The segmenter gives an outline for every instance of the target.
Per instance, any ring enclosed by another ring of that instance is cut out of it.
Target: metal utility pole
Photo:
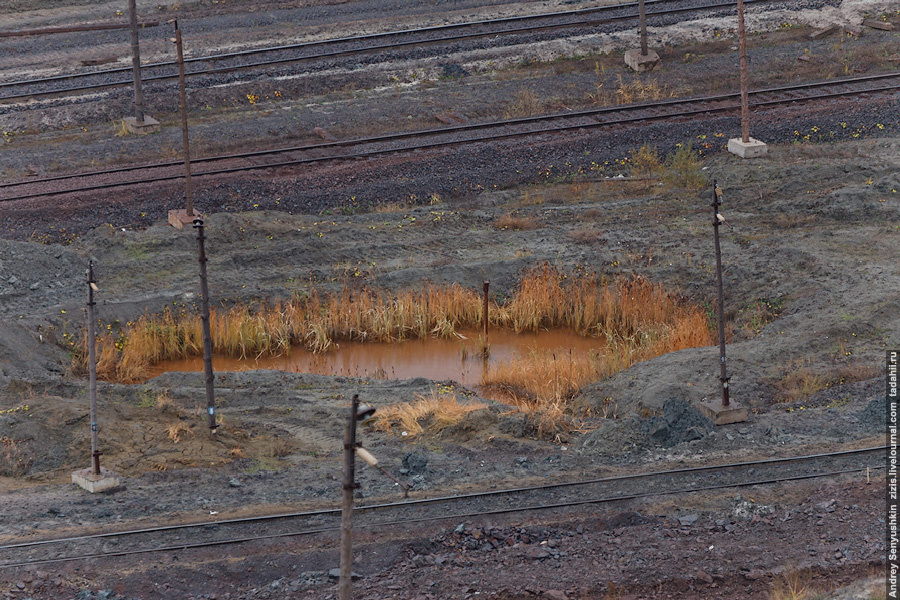
[[[86,316],[89,370],[89,385],[90,407],[92,467],[93,475],[100,475],[100,456],[98,438],[97,400],[96,357],[96,344],[94,302],[93,294],[98,288],[94,279],[93,262],[89,260],[88,282],[88,294]]]
[[[217,426],[215,411],[214,386],[214,377],[212,363],[212,346],[210,330],[209,293],[208,289],[205,247],[204,225],[202,219],[198,218],[193,221],[193,226],[197,231],[198,249],[200,269],[201,299],[201,317],[204,351],[203,355],[204,361],[208,425],[211,436],[215,438]]]
[[[660,57],[656,52],[648,48],[646,15],[645,4],[644,0],[638,0],[639,20],[640,48],[634,48],[626,50],[624,57],[626,65],[637,72],[643,72],[650,71],[657,67],[660,63]]]
[[[141,81],[140,51],[139,44],[138,23],[136,5],[136,0],[129,0],[129,11],[131,35],[132,60],[134,84],[134,97],[135,119],[138,125],[143,124],[145,119],[143,97]]]
[[[722,406],[727,408],[729,404],[729,379],[726,368],[725,324],[724,319],[724,295],[722,265],[719,231],[719,227],[724,221],[719,212],[722,193],[715,180],[713,186],[713,219],[716,259],[718,295],[718,322],[720,353],[720,380],[722,387]]]
[[[344,444],[344,471],[342,501],[339,595],[340,600],[350,600],[351,596],[352,561],[352,536],[353,498],[354,491],[358,486],[355,481],[355,454],[357,446],[356,439],[356,430],[359,406],[359,397],[357,393],[352,396],[351,409],[346,426]]]
[[[647,33],[646,24],[646,13],[644,0],[639,0],[639,17],[640,27],[641,49],[641,55],[645,57],[648,55]]]
[[[490,281],[486,280],[483,284],[483,356],[487,359],[489,343],[488,342],[489,307],[489,291]]]
[[[749,143],[749,105],[746,40],[744,17],[744,7],[743,0],[737,0],[740,67],[741,107],[741,118],[742,142],[745,144]]]
[[[190,219],[194,216],[193,206],[190,159],[190,152],[188,130],[186,98],[186,91],[183,48],[181,31],[178,27],[177,20],[173,20],[175,27],[175,37],[173,41],[175,42],[177,51],[177,61],[179,77],[180,106],[182,126],[183,148],[185,168],[185,178],[186,208],[187,218]]]

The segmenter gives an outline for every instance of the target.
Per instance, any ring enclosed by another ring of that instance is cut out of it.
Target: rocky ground
[[[804,107],[758,119],[772,144],[768,158],[745,162],[719,151],[735,120],[647,127],[606,137],[585,134],[523,146],[453,151],[425,165],[414,155],[366,167],[340,165],[297,176],[236,179],[200,189],[206,215],[211,293],[216,303],[273,299],[310,289],[335,289],[344,285],[413,290],[428,281],[476,288],[489,278],[494,294],[508,296],[527,267],[546,261],[564,270],[587,269],[606,275],[639,274],[679,290],[687,300],[711,307],[716,292],[708,188],[690,191],[662,177],[639,181],[617,178],[608,163],[636,148],[635,140],[707,144],[703,173],[725,190],[723,245],[733,398],[751,407],[750,422],[713,429],[692,416],[672,426],[670,436],[652,436],[647,424],[671,399],[692,405],[718,394],[718,350],[709,346],[665,355],[583,389],[573,405],[594,415],[542,437],[529,419],[496,402],[444,433],[415,438],[364,430],[364,443],[422,496],[533,483],[878,445],[884,442],[883,354],[898,337],[898,276],[894,267],[900,190],[895,98],[889,97],[842,106]],[[68,341],[81,330],[85,268],[92,259],[99,275],[98,314],[113,326],[172,305],[193,307],[198,291],[194,237],[164,225],[165,206],[178,192],[165,188],[136,193],[101,209],[2,208],[0,214],[9,229],[0,245],[0,454],[0,535],[5,543],[117,527],[233,516],[334,504],[340,496],[342,419],[353,392],[378,407],[450,390],[465,398],[482,394],[449,381],[362,379],[264,371],[216,374],[216,393],[225,427],[215,444],[205,435],[203,381],[199,373],[168,373],[138,385],[99,384],[103,464],[126,477],[123,489],[94,497],[67,483],[71,471],[88,465],[87,382],[73,374]],[[789,586],[804,585],[832,598],[877,598],[884,555],[884,480],[874,471],[869,483],[861,476],[724,493],[706,493],[631,502],[608,508],[447,523],[440,529],[396,528],[359,534],[356,589],[363,598],[777,598]],[[214,555],[153,556],[136,562],[109,560],[0,571],[0,593],[19,598],[336,598],[328,572],[338,560],[333,537],[255,549],[225,561]],[[13,163],[71,151],[54,135],[1,148]],[[373,471],[362,470],[361,501],[397,497],[396,487]],[[507,214],[530,220],[536,228],[516,231],[493,226]],[[187,429],[176,443],[167,433],[173,422]],[[379,202],[347,202],[352,190]]]

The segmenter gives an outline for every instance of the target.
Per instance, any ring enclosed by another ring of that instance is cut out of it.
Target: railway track
[[[610,27],[620,29],[631,24],[638,16],[636,2],[614,5],[452,24],[251,49],[242,51],[186,58],[187,77],[218,76],[249,70],[268,70],[292,64],[342,58],[366,54],[383,53],[389,55],[426,46],[455,44],[487,39],[493,45],[497,39],[583,28]],[[0,82],[0,104],[19,103],[34,99],[94,92],[114,88],[131,87],[131,67],[123,67],[56,75],[48,77]],[[735,2],[686,2],[682,0],[653,0],[647,2],[649,25],[663,26],[687,13],[730,11],[737,7]],[[142,65],[142,80],[146,85],[178,79],[176,62],[168,61]],[[773,5],[784,4],[790,0],[745,0],[745,4]],[[76,85],[59,85],[74,81],[81,82]]]
[[[627,126],[649,121],[696,118],[739,111],[739,94],[731,94],[665,100],[657,102],[625,105],[482,123],[467,124],[299,146],[199,158],[192,160],[193,165],[207,165],[192,172],[192,178],[285,168],[330,161],[376,157],[384,154],[445,149],[452,146],[505,140],[518,137],[557,134],[616,126]],[[0,202],[4,202],[130,186],[150,185],[183,179],[183,161],[170,161],[37,179],[0,183]],[[751,107],[757,109],[774,107],[801,102],[819,101],[869,94],[893,94],[900,88],[900,72],[888,73],[754,90],[751,94]]]
[[[857,450],[703,467],[697,467],[530,487],[358,506],[354,520],[356,528],[419,524],[437,521],[453,521],[495,515],[550,509],[564,509],[592,504],[602,504],[658,496],[682,494],[813,479],[884,468],[883,454],[887,447],[872,447]],[[198,523],[181,524],[0,545],[0,570],[86,559],[111,558],[158,552],[171,552],[330,533],[340,530],[340,508],[328,508],[320,510]]]

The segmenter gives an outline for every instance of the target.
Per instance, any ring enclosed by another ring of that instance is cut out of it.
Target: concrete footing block
[[[724,425],[728,424],[749,421],[749,416],[748,409],[740,404],[730,401],[729,406],[724,407],[720,400],[700,402],[699,407],[700,412],[712,420],[717,425]]]
[[[728,151],[742,158],[747,159],[761,157],[766,155],[768,150],[767,145],[763,142],[750,137],[748,142],[743,142],[741,138],[733,138],[728,141],[727,147]]]
[[[96,493],[105,491],[119,487],[121,484],[121,478],[114,472],[101,467],[99,474],[94,474],[92,468],[83,469],[72,473],[72,482],[92,493]]]
[[[637,72],[644,72],[651,71],[658,66],[661,62],[659,55],[653,50],[649,50],[646,56],[642,55],[640,49],[630,49],[625,52],[624,59],[627,66]]]
[[[135,117],[125,117],[123,120],[125,128],[130,134],[139,135],[149,134],[158,132],[160,129],[160,125],[158,121],[146,115],[143,122],[138,122]]]
[[[202,217],[201,215],[196,209],[193,211],[193,215],[189,215],[186,209],[176,209],[168,211],[168,221],[170,225],[177,229],[180,229],[187,225],[192,226],[194,219]]]

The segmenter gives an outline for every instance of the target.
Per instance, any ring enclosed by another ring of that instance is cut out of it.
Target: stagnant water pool
[[[286,356],[240,359],[214,355],[213,366],[215,372],[240,371],[266,369],[303,373],[389,379],[408,379],[420,377],[438,381],[453,380],[467,386],[479,386],[486,369],[501,362],[536,351],[547,351],[585,355],[605,348],[604,339],[584,337],[567,330],[557,330],[518,334],[507,330],[491,330],[489,334],[490,356],[486,362],[480,355],[480,331],[460,331],[466,339],[415,339],[394,343],[341,342],[333,351],[317,354],[296,347]],[[153,368],[151,376],[173,371],[204,371],[202,357],[162,362]]]

